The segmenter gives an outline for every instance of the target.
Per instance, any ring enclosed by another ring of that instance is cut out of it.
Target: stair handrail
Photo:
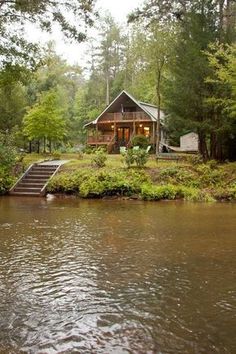
[[[114,143],[116,135],[115,132],[114,134],[108,145],[108,150],[109,152],[109,147],[111,147]]]
[[[60,165],[62,164],[58,165],[54,172],[46,182],[42,189],[41,188],[40,194],[41,196],[45,194],[45,191],[47,186],[49,182],[56,174],[59,170],[62,165]]]
[[[30,165],[27,169],[22,175],[20,178],[18,178],[14,185],[13,185],[9,191],[9,193],[13,191],[18,184],[28,173],[36,164],[37,163],[34,163]]]

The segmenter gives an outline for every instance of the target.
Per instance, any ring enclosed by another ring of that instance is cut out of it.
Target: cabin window
[[[150,127],[144,127],[144,136],[149,137],[150,135]]]

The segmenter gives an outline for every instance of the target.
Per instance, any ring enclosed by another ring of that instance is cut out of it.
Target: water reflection
[[[146,203],[141,202],[59,200],[48,200],[35,198],[0,198],[0,351],[8,353],[112,353],[235,353],[236,341],[234,337],[235,319],[235,253],[236,205],[226,204]]]

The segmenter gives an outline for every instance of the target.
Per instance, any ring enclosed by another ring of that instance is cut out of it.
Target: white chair
[[[126,147],[122,146],[120,148],[120,154],[124,154],[127,150]]]
[[[139,146],[134,146],[133,149],[133,151],[135,151],[139,150]]]
[[[146,149],[146,153],[150,153],[149,152],[151,148],[151,145],[149,145]]]

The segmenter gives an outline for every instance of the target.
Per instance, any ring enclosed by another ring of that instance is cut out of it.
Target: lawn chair
[[[146,149],[146,153],[150,153],[149,152],[151,148],[151,145],[149,145]]]
[[[139,150],[139,146],[134,146],[133,149],[133,151],[135,151]]]
[[[127,149],[126,147],[122,146],[120,148],[120,154],[122,154],[126,153]]]

